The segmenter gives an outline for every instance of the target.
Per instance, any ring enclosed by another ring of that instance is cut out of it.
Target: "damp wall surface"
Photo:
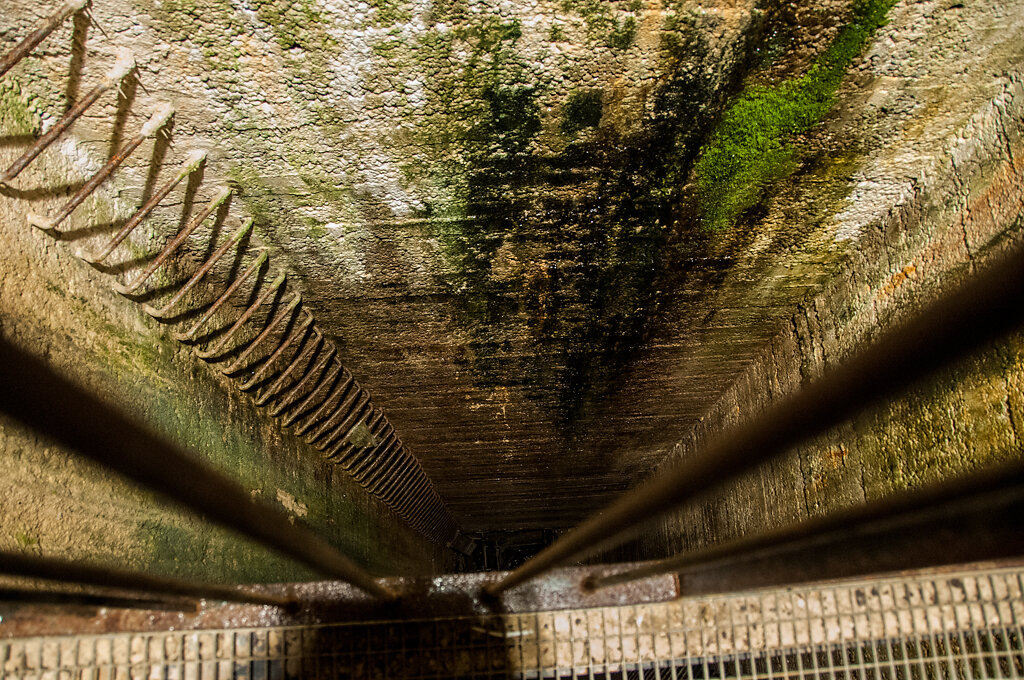
[[[135,50],[142,87],[135,89],[129,120],[163,98],[178,106],[170,164],[192,144],[210,148],[207,176],[237,187],[237,202],[257,218],[255,233],[290,270],[353,374],[371,391],[466,530],[542,528],[570,525],[664,456],[671,439],[631,448],[650,428],[628,428],[625,440],[607,441],[621,425],[643,421],[627,409],[606,428],[596,406],[619,388],[619,375],[653,320],[658,273],[666,270],[666,225],[699,139],[755,53],[768,16],[756,2],[316,2],[144,1],[95,3],[92,13],[111,39],[90,26],[84,83],[111,60],[115,43]],[[69,58],[58,41],[52,51],[22,65],[25,91],[50,112],[63,101],[50,80],[66,71]],[[808,45],[825,45],[850,8],[837,1],[835,11],[806,11],[819,33]],[[10,11],[26,26],[37,4],[15,0]]]
[[[975,78],[962,77],[971,67],[967,58],[944,83],[923,75],[937,65],[936,60],[923,70],[899,34],[892,36],[901,61],[878,51],[873,70],[884,74],[884,90],[852,92],[838,105],[856,113],[858,99],[886,106],[906,106],[930,90],[946,107],[931,121],[906,116],[907,127],[898,124],[899,116],[880,117],[858,130],[871,152],[854,177],[857,181],[846,206],[833,223],[838,239],[853,241],[835,274],[802,298],[791,313],[781,317],[773,335],[731,387],[700,418],[664,465],[670,465],[701,454],[702,445],[738,423],[758,416],[774,402],[822,374],[977,271],[1024,237],[1024,88],[1016,55],[1011,70],[986,69]],[[632,558],[656,557],[703,548],[933,483],[1024,456],[1024,335],[1019,331],[921,383],[905,385],[895,397],[747,475],[711,492],[620,551]],[[767,207],[766,220],[778,219],[793,207],[794,192],[780,191]],[[960,88],[961,102],[978,104],[966,121],[951,116],[957,96],[946,88]],[[922,56],[940,47],[918,41]],[[841,120],[822,133],[842,135]]]
[[[466,531],[560,531],[580,521],[673,456],[691,455],[701,441],[869,339],[877,325],[895,319],[979,262],[1019,225],[1013,170],[1024,30],[1021,2],[966,1],[750,2],[501,2],[96,0],[92,12],[103,29],[69,25],[16,71],[17,97],[46,122],[108,67],[119,44],[135,50],[141,86],[106,101],[75,128],[76,147],[103,158],[116,120],[134,130],[157,101],[170,100],[179,108],[165,162],[172,168],[193,146],[210,149],[197,205],[220,183],[236,188],[235,203],[257,219],[254,235],[290,272],[353,373],[374,395]],[[782,521],[872,494],[920,479],[921,453],[899,431],[934,422],[933,452],[948,447],[968,467],[1014,448],[994,389],[968,410],[955,390],[907,401],[889,423],[799,457],[651,540],[644,555],[753,530],[763,518]],[[146,146],[128,165],[128,181],[110,190],[128,212],[151,185]],[[141,229],[130,247],[150,253],[178,220],[176,197],[166,213]],[[44,10],[35,2],[12,0],[3,45],[11,45]],[[984,368],[974,383],[997,385],[1000,368]],[[110,228],[82,234],[82,244],[93,246]],[[74,48],[73,29],[90,35],[85,51]],[[883,473],[882,459],[915,474]],[[201,257],[207,240],[200,239],[186,255]],[[986,222],[979,207],[992,204],[997,214]],[[44,198],[28,195],[18,209]]]
[[[115,253],[105,267],[91,267],[76,256],[90,251],[130,215],[161,143],[146,142],[139,152],[137,166],[125,168],[75,212],[57,241],[27,224],[27,213],[53,214],[105,159],[116,97],[111,97],[84,122],[47,151],[0,194],[0,333],[7,340],[46,360],[54,369],[235,479],[257,499],[279,509],[310,528],[376,574],[418,574],[444,572],[454,567],[453,553],[426,540],[375,499],[259,409],[226,378],[170,336],[171,327],[146,316],[136,302],[115,293],[110,285],[124,277],[125,264],[151,257],[167,237],[183,207],[180,194],[170,200],[149,237]],[[311,570],[175,507],[89,463],[7,418],[0,419],[0,549],[96,562],[157,573],[233,583],[291,581],[318,578]],[[15,74],[0,82],[0,165],[7,167],[38,133],[43,120]],[[181,272],[170,266],[154,279],[158,288],[181,281]],[[56,399],[50,417],[58,420],[65,405]],[[198,233],[206,239],[213,237],[208,229]]]

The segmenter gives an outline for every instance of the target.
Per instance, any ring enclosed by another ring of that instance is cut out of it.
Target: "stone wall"
[[[875,323],[887,323],[968,271],[1019,226],[1014,186],[1024,15],[1020,1],[694,2],[543,0],[529,3],[396,0],[96,0],[93,11],[107,35],[83,24],[87,49],[76,49],[70,24],[12,76],[31,114],[50,121],[109,64],[118,45],[136,51],[141,85],[102,103],[77,128],[65,165],[108,154],[112,129],[133,129],[156,101],[171,100],[179,110],[164,158],[171,168],[193,147],[209,148],[210,158],[194,201],[203,202],[220,182],[236,188],[236,207],[256,218],[255,238],[288,270],[356,377],[369,388],[467,531],[559,530],[577,523],[673,455],[689,455],[702,438],[749,414],[871,337]],[[711,541],[870,496],[923,479],[920,454],[895,456],[923,427],[967,468],[1016,446],[996,406],[1015,384],[989,362],[962,390],[915,396],[879,421],[801,454],[648,543],[642,555]],[[152,187],[151,158],[139,153],[93,218],[80,220],[81,246],[92,246],[128,210]],[[178,222],[181,204],[174,202],[133,240],[127,261],[151,251]],[[31,0],[12,0],[2,44],[9,45],[42,10]],[[17,214],[47,198],[38,193],[21,196]],[[969,411],[979,435],[952,428]],[[203,256],[206,232],[185,256]],[[892,465],[904,476],[886,482]],[[1002,211],[986,221],[980,208]]]
[[[114,254],[104,266],[92,268],[75,255],[95,249],[130,213],[151,172],[145,161],[156,163],[166,144],[145,142],[136,159],[75,212],[56,240],[28,225],[26,213],[52,214],[107,157],[99,132],[109,133],[117,95],[110,95],[86,120],[44,154],[1,193],[0,212],[0,332],[8,340],[40,356],[59,371],[241,482],[255,497],[290,514],[374,572],[382,574],[420,574],[451,570],[456,563],[452,552],[430,543],[309,447],[260,410],[225,377],[171,337],[172,328],[145,315],[136,301],[115,294],[110,285],[161,247],[185,208],[181,191],[173,195],[142,236]],[[231,582],[267,582],[314,578],[310,570],[157,499],[11,421],[0,419],[0,463],[5,471],[0,482],[0,549],[93,561],[167,574]],[[0,165],[6,166],[24,150],[43,125],[47,109],[33,100],[17,74],[0,82]],[[239,220],[231,216],[198,232],[203,237],[179,263],[185,265]],[[182,269],[171,265],[154,277],[158,289],[181,281]],[[181,307],[186,310],[212,291],[202,288]],[[65,405],[57,401],[52,408],[52,418],[58,420]]]
[[[700,419],[688,437],[680,442],[668,464],[700,454],[702,444],[735,424],[759,414],[775,400],[817,378],[878,335],[974,273],[1024,235],[1024,82],[1019,74],[1003,75],[998,93],[964,124],[935,137],[888,139],[860,171],[859,197],[834,222],[837,238],[856,240],[837,275],[802,301],[732,387]],[[897,398],[885,402],[722,489],[710,493],[621,552],[631,557],[655,557],[712,545],[921,486],[1024,455],[1021,433],[1024,398],[1024,337],[1018,332],[920,384],[906,385]],[[894,74],[887,87],[898,92],[923,86]],[[896,199],[890,202],[864,200],[879,193]]]

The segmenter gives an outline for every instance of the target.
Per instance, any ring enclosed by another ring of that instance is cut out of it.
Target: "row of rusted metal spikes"
[[[188,329],[173,335],[183,343],[197,343],[201,331],[247,281],[254,279],[262,291],[220,338],[194,353],[204,360],[218,365],[223,374],[238,379],[241,391],[254,392],[256,404],[267,407],[270,413],[341,468],[423,534],[443,545],[453,545],[459,537],[457,525],[416,458],[409,452],[382,411],[338,359],[336,346],[322,333],[298,292],[274,315],[273,304],[286,284],[287,274],[281,273],[268,284],[258,276],[270,259],[266,250],[260,248],[251,262]],[[60,237],[59,226],[148,138],[157,134],[175,114],[171,104],[160,104],[141,128],[53,216],[28,215],[29,223],[55,237]],[[121,50],[107,75],[76,103],[0,176],[2,184],[11,182],[106,92],[117,88],[136,66],[131,52]],[[172,237],[139,275],[113,287],[124,296],[138,294],[150,278],[179,251],[197,229],[228,202],[233,191],[225,186]],[[199,169],[207,157],[204,150],[191,151],[173,178],[159,187],[98,252],[81,255],[88,262],[99,265],[126,239],[179,184]],[[249,217],[227,241],[215,250],[161,307],[143,303],[143,309],[156,319],[168,319],[175,308],[206,278],[220,259],[243,242],[254,226]],[[72,0],[47,19],[0,61],[0,77],[25,57],[70,16],[86,9],[89,0]],[[232,342],[263,308],[269,308],[263,329],[250,341]],[[270,338],[277,333],[276,347]]]

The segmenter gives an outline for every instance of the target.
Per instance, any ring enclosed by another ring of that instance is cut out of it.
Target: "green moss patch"
[[[305,50],[326,49],[332,46],[335,41],[326,33],[326,21],[316,8],[313,0],[254,0],[253,4],[258,19],[270,26],[279,45],[285,50],[297,48]]]
[[[0,85],[0,130],[5,135],[17,136],[34,134],[37,122],[20,94],[20,88],[14,83],[6,82]]]
[[[854,5],[854,19],[841,30],[833,43],[802,77],[786,81],[775,86],[748,85],[727,109],[695,166],[696,189],[705,228],[711,231],[722,231],[732,226],[742,213],[759,202],[770,184],[790,174],[795,167],[795,150],[792,144],[793,137],[807,131],[822,120],[833,107],[837,90],[852,60],[859,55],[877,30],[886,23],[887,14],[896,0],[861,0]]]
[[[597,127],[602,116],[602,92],[596,89],[573,92],[569,97],[565,105],[561,127],[562,132],[566,134],[572,134],[586,128]]]

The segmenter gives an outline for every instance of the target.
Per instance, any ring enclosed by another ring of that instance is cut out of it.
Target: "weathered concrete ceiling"
[[[343,350],[343,361],[374,395],[467,530],[570,526],[653,468],[728,387],[798,300],[827,276],[874,218],[896,204],[943,146],[1021,68],[1024,4],[972,1],[823,3],[717,2],[402,2],[398,0],[112,0],[94,3],[94,14],[114,40],[136,51],[143,87],[136,95],[141,116],[148,102],[170,98],[179,108],[173,156],[197,145],[213,149],[207,175],[233,181],[262,238],[300,279],[318,319]],[[58,105],[60,92],[45,94],[45,72],[36,79],[42,108]],[[13,0],[24,17],[35,3]]]

